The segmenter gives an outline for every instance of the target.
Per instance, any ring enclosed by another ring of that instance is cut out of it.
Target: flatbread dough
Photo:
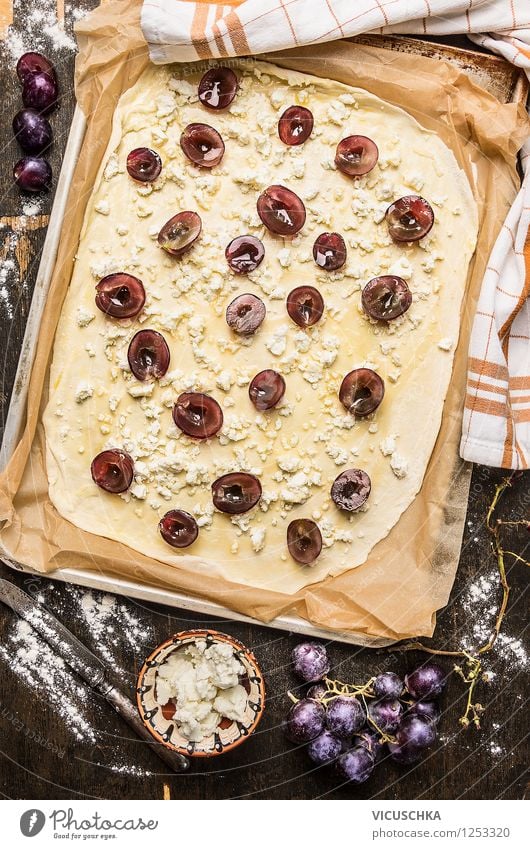
[[[242,88],[228,110],[219,113],[204,109],[196,98],[198,75],[180,79],[176,67],[149,68],[117,104],[112,134],[86,213],[75,267],[56,335],[45,422],[50,498],[61,515],[85,530],[122,542],[155,559],[243,584],[289,593],[363,563],[376,543],[387,535],[419,490],[439,428],[459,330],[460,307],[477,232],[477,211],[467,180],[448,147],[403,111],[362,90],[257,62],[245,62],[237,70]],[[204,443],[187,439],[173,424],[171,409],[178,395],[188,388],[211,393],[223,407],[225,425],[218,436]],[[307,222],[295,239],[283,239],[266,232],[256,213],[256,197],[268,184],[285,184],[304,200]],[[386,273],[398,274],[409,282],[414,301],[408,313],[386,326],[369,321],[360,307],[360,290],[371,277]],[[143,279],[147,294],[146,307],[137,319],[116,322],[94,307],[95,282],[113,271],[126,271]],[[391,200],[415,192],[427,197],[437,216],[432,232],[416,245],[393,244],[382,216]],[[354,421],[337,400],[342,376],[358,366],[371,366],[384,378],[387,393],[381,406],[371,419]],[[210,486],[219,475],[232,470],[251,471],[263,482],[261,505],[237,518],[213,511]],[[139,383],[128,370],[126,348],[141,327],[161,331],[171,350],[171,365],[166,377],[155,383]],[[93,456],[109,447],[125,448],[135,460],[136,479],[128,494],[110,495],[95,486],[89,468]],[[194,121],[212,124],[226,140],[226,154],[218,167],[200,170],[186,160],[178,142],[183,127]],[[333,161],[338,140],[355,132],[373,138],[381,151],[378,166],[364,178],[353,180],[336,171]],[[202,237],[185,256],[175,260],[157,246],[157,231],[172,216],[185,208],[198,211],[203,221]],[[330,485],[340,472],[353,466],[367,470],[373,485],[367,508],[353,515],[338,510],[330,499]],[[302,567],[290,558],[286,544],[286,525],[296,517],[314,518],[323,533],[324,549],[313,567]],[[246,341],[232,333],[224,319],[227,303],[240,293],[254,292],[266,303],[267,317],[258,333]],[[284,307],[287,293],[303,283],[319,288],[327,307],[322,322],[304,332],[291,322]],[[281,407],[259,415],[247,397],[251,376],[267,367],[282,372],[288,386]],[[267,251],[262,265],[248,277],[230,273],[223,252],[231,238],[247,233],[259,236]],[[158,520],[166,511],[179,508],[194,514],[200,526],[199,539],[187,550],[172,549],[159,536]],[[278,139],[277,118],[293,102],[309,106],[316,120],[312,137],[302,146],[287,147]],[[332,274],[321,271],[312,260],[312,242],[323,231],[339,231],[347,241],[348,259],[344,268]],[[143,145],[157,150],[163,161],[162,175],[151,185],[134,183],[124,168],[128,151]]]

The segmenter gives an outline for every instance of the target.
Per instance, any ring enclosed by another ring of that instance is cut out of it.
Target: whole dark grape
[[[20,82],[24,84],[30,76],[37,74],[44,73],[56,80],[55,71],[50,61],[43,55],[37,52],[26,52],[18,60],[16,68],[16,72]]]
[[[413,716],[403,719],[396,733],[397,742],[404,745],[411,744],[419,748],[427,748],[436,740],[436,731],[433,723],[424,718]]]
[[[396,730],[402,717],[403,709],[401,702],[396,699],[384,699],[382,700],[370,703],[368,710],[368,715],[382,731],[391,733]]]
[[[342,754],[337,760],[336,765],[336,769],[340,777],[353,783],[358,784],[362,783],[368,779],[373,771],[375,763],[374,757],[367,749],[361,746],[357,746]]]
[[[13,170],[13,174],[15,181],[21,190],[28,192],[38,192],[42,190],[47,190],[50,188],[52,179],[52,171],[48,162],[44,159],[28,156],[21,159],[16,163]]]
[[[384,749],[384,744],[381,743],[379,735],[374,731],[365,728],[353,737],[353,747],[361,746],[367,749],[373,756],[376,762],[382,757]]]
[[[434,663],[430,663],[418,668],[417,670],[405,676],[405,684],[408,691],[414,699],[419,700],[435,698],[440,695],[445,685],[445,674],[442,668]]]
[[[379,699],[394,699],[399,698],[404,688],[404,684],[401,678],[396,674],[392,672],[386,672],[378,674],[373,684],[374,695]]]
[[[328,763],[336,759],[342,750],[342,743],[340,739],[325,729],[321,734],[309,743],[307,751],[310,758],[315,764],[322,765]]]
[[[366,717],[364,710],[361,704],[355,697],[337,696],[329,702],[326,711],[326,725],[328,730],[340,737],[350,737],[364,725]]]
[[[41,115],[34,109],[22,109],[15,116],[13,120],[13,129],[16,139],[23,150],[28,153],[33,154],[41,153],[51,144],[52,138],[52,131],[51,126],[45,117]]]
[[[326,676],[330,669],[330,665],[327,653],[325,647],[319,644],[311,642],[299,643],[292,651],[292,660],[294,671],[300,678],[306,682],[316,682]]]
[[[308,690],[306,696],[310,698],[317,700],[323,699],[328,691],[326,685],[322,681],[311,686]]]
[[[388,743],[388,749],[392,760],[404,766],[416,763],[422,758],[423,754],[422,750],[410,744],[407,746],[402,746],[396,743]]]
[[[431,701],[418,701],[411,706],[407,712],[407,715],[412,715],[421,717],[437,724],[441,716],[441,711],[437,702]]]
[[[300,744],[307,743],[317,737],[324,729],[325,710],[323,706],[314,700],[308,699],[303,699],[292,706],[285,721],[284,730],[286,735],[292,742]]]
[[[396,761],[405,765],[414,763],[421,759],[426,749],[433,744],[437,736],[434,722],[418,716],[407,716],[402,721],[396,733],[396,743],[389,743],[388,747],[392,758]]]
[[[396,733],[396,742],[387,744],[392,760],[407,766],[421,760],[427,748],[433,744],[436,739],[436,729],[434,723],[420,716],[406,716],[401,723]]]
[[[52,111],[57,106],[58,88],[55,79],[44,73],[40,73],[28,77],[23,85],[22,98],[24,106],[46,114]]]

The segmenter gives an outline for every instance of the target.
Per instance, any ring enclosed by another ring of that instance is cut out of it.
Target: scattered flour
[[[53,50],[55,53],[66,52],[77,52],[77,45],[75,39],[65,28],[64,24],[58,20],[48,0],[35,0],[24,14],[24,26],[23,31],[18,31],[16,25],[10,27],[8,36],[3,43],[3,48],[14,65],[23,53],[32,50],[41,51],[45,54]],[[73,16],[77,20],[84,15],[78,13]]]
[[[3,238],[0,230],[0,246],[2,250],[2,260],[0,264],[0,317],[4,316],[9,320],[13,319],[16,306],[16,300],[20,295],[20,280],[18,266],[15,254],[18,242],[18,237],[16,233],[12,232],[8,234]]]
[[[496,568],[492,568],[489,572],[479,575],[468,587],[462,598],[462,606],[466,622],[469,623],[467,632],[462,638],[462,644],[465,649],[474,649],[487,641],[493,629],[501,597],[500,579]],[[490,657],[502,661],[510,671],[526,668],[528,657],[522,640],[506,633],[507,618],[505,618]],[[492,681],[495,673],[487,672]],[[486,663],[489,656],[485,655],[484,659]]]
[[[18,620],[0,647],[0,658],[31,690],[33,694],[50,705],[77,741],[91,744],[101,743],[104,736],[90,721],[95,706],[98,713],[106,711],[103,700],[94,701],[92,690],[73,672],[58,653],[54,651],[26,621]],[[134,680],[136,672],[124,670],[117,661],[124,649],[130,651],[142,661],[156,641],[150,627],[144,625],[127,603],[111,595],[84,590],[75,586],[65,585],[58,594],[55,583],[42,581],[36,599],[81,636],[81,640],[119,677]],[[149,775],[143,768],[117,761],[100,765],[114,772],[137,776]],[[88,631],[88,638],[83,637],[83,630]]]
[[[11,669],[28,685],[34,695],[48,702],[77,740],[96,743],[96,733],[87,716],[86,706],[89,699],[90,690],[70,671],[64,662],[33,629],[26,621],[18,620],[6,640],[0,646],[0,655]]]

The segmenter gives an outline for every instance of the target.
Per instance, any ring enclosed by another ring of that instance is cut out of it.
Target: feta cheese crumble
[[[244,722],[248,699],[246,689],[238,682],[246,670],[235,655],[233,647],[229,643],[215,642],[208,646],[205,640],[198,640],[172,652],[159,668],[156,681],[156,696],[159,703],[165,705],[172,700],[175,707],[174,719],[183,737],[192,742],[198,742],[214,733],[223,717],[240,722]]]

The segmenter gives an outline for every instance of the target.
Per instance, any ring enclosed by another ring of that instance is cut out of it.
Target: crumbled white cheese
[[[226,392],[228,392],[233,384],[234,383],[234,379],[230,371],[224,370],[216,377],[216,386]]]
[[[130,395],[134,398],[138,398],[149,397],[152,395],[154,387],[154,382],[135,382],[127,386],[127,390]]]
[[[252,547],[255,552],[259,552],[264,548],[265,542],[265,529],[261,527],[257,527],[252,530],[250,534],[250,538]]]
[[[396,442],[394,437],[390,436],[381,441],[380,446],[380,450],[383,456],[391,456],[396,449]]]
[[[223,715],[233,720],[243,721],[247,703],[246,691],[238,681],[245,670],[228,643],[214,643],[208,647],[205,640],[198,640],[194,643],[172,652],[158,670],[156,682],[156,694],[158,702],[163,705],[171,701],[175,704],[174,719],[184,737],[190,741],[199,742],[205,737],[211,735],[218,726]],[[246,694],[244,700],[241,690]]]
[[[286,325],[282,325],[266,340],[265,344],[266,348],[275,356],[280,356],[286,351],[286,338],[290,328]]]
[[[92,385],[85,381],[80,381],[76,389],[75,393],[75,397],[76,403],[80,404],[84,401],[93,396],[94,391]]]
[[[454,344],[452,339],[447,337],[442,339],[438,342],[438,348],[441,350],[446,351],[448,352],[452,350],[453,344]]]
[[[391,275],[399,276],[406,281],[410,281],[413,274],[413,269],[408,259],[401,257],[389,267],[387,273]]]
[[[105,167],[103,176],[107,182],[119,173],[119,163],[118,156],[114,153],[110,155],[110,156]]]
[[[86,327],[90,322],[94,320],[95,316],[92,312],[83,307],[79,307],[77,311],[77,316],[76,320],[79,327]]]
[[[397,478],[403,478],[407,475],[408,471],[408,464],[406,460],[398,453],[394,452],[391,457],[390,464],[392,470]]]
[[[103,215],[109,215],[110,211],[110,206],[107,200],[103,199],[96,203],[94,207],[95,211]]]
[[[279,252],[278,250],[277,258],[282,268],[288,268],[291,264],[291,250],[288,248],[282,248]]]
[[[147,488],[145,484],[135,483],[130,487],[129,491],[133,497],[139,500],[144,500],[147,495]]]
[[[221,717],[225,717],[233,721],[244,722],[248,702],[248,698],[246,690],[240,683],[233,687],[219,692],[218,696],[214,699],[214,709]]]

